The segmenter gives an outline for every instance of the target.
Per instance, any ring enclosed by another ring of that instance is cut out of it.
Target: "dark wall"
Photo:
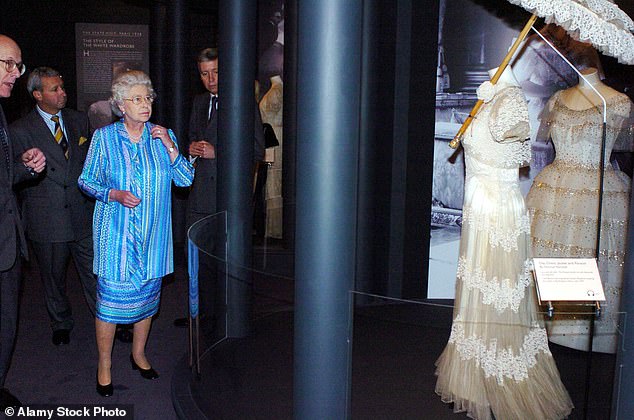
[[[2,11],[0,15],[0,32],[9,35],[17,41],[22,50],[23,60],[27,66],[27,73],[35,67],[44,65],[56,68],[63,74],[68,94],[68,106],[76,109],[75,23],[99,23],[151,25],[153,9],[155,14],[157,4],[168,7],[171,1],[133,0],[109,0],[105,1],[91,0],[51,0],[47,1],[29,0],[3,2]],[[187,40],[190,53],[186,58],[189,64],[187,70],[190,75],[185,94],[188,99],[203,88],[198,80],[195,59],[197,52],[204,47],[215,44],[215,32],[216,22],[215,1],[196,0],[188,2],[188,19],[187,26],[189,33]],[[26,90],[26,77],[21,77],[16,85],[11,98],[2,102],[9,119],[14,120],[28,111],[33,104]],[[162,39],[166,42],[164,49],[169,49],[168,21],[164,19]],[[166,57],[160,76],[169,81],[170,62]],[[161,84],[156,80],[156,67],[150,65],[150,76],[157,86]],[[153,44],[157,39],[150,39],[150,49],[152,54]],[[188,113],[188,103],[184,112]]]
[[[422,2],[413,0],[409,18],[412,26],[408,77],[406,83],[409,89],[410,104],[407,110],[408,124],[406,171],[407,176],[405,205],[404,230],[403,274],[404,278],[402,293],[404,297],[427,297],[427,282],[430,229],[434,152],[436,80],[438,16],[438,0]],[[398,163],[398,159],[392,161]]]
[[[37,66],[49,66],[57,69],[63,74],[68,94],[68,105],[72,108],[76,108],[75,30],[75,22],[131,24],[149,24],[150,12],[148,5],[143,2],[126,2],[121,0],[101,1],[68,1],[52,0],[48,1],[22,0],[13,2],[6,2],[0,17],[0,25],[1,31],[15,39],[22,49],[22,58],[27,67],[27,73]],[[10,101],[11,105],[4,108],[11,119],[19,117],[16,113],[22,114],[30,109],[32,104],[25,87],[27,77],[22,77],[15,87]]]
[[[423,2],[406,0],[390,1],[367,1],[364,6],[363,58],[361,132],[359,168],[359,190],[357,274],[356,286],[358,290],[401,297],[422,297],[426,296],[428,261],[430,208],[433,163],[435,87],[438,16],[438,1]]]
[[[393,100],[395,91],[396,21],[397,9],[394,2],[384,1],[380,2],[366,2],[364,6],[362,97],[359,168],[359,176],[357,278],[356,289],[363,291],[384,294],[388,294],[388,282],[390,267],[388,260],[390,245],[390,202],[392,184],[392,179],[393,135],[394,123],[392,118],[377,118],[382,112],[387,116],[393,116]]]

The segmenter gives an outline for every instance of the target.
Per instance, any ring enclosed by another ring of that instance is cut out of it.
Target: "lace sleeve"
[[[519,142],[526,140],[530,135],[530,129],[527,104],[522,92],[519,88],[510,88],[502,91],[493,103],[489,121],[489,129],[492,136],[495,141],[500,143]]]

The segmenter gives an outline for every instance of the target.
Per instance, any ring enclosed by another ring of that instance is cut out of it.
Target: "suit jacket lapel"
[[[200,115],[202,124],[201,125],[201,126],[205,127],[211,124],[212,119],[209,118],[209,110],[211,99],[211,95],[207,93],[204,97],[205,101],[201,101],[202,103]]]
[[[5,183],[11,188],[13,183],[13,166],[11,163],[11,159],[13,158],[13,154],[11,142],[9,136],[8,126],[1,105],[0,108],[0,123],[5,132],[6,139],[10,162],[8,168],[4,156],[0,160],[0,167],[2,168],[0,171],[0,177],[3,177],[5,179]],[[1,153],[5,153],[2,150]]]
[[[70,115],[64,110],[62,110],[63,117],[64,121],[64,125],[66,132],[66,136],[68,144],[69,157],[68,161],[70,162],[76,147],[79,145],[80,129]]]
[[[48,160],[52,160],[58,165],[65,165],[66,161],[65,157],[60,145],[56,141],[46,123],[35,107],[29,115],[34,132],[34,137],[37,143],[36,146],[40,148]]]
[[[216,134],[210,135],[210,133],[216,133],[218,121],[218,109],[214,111],[211,119],[208,118],[209,113],[209,109],[211,101],[211,96],[208,94],[206,97],[207,99],[205,103],[204,110],[204,118],[202,127],[205,127],[205,136],[212,145],[216,146]]]

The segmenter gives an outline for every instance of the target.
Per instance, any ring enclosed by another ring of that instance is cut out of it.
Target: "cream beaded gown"
[[[576,257],[591,258],[595,257],[598,199],[599,169],[602,123],[602,108],[598,106],[582,110],[569,109],[561,100],[563,90],[551,97],[540,120],[549,128],[556,152],[556,160],[537,175],[527,197],[527,203],[532,219],[532,248],[534,257]],[[628,97],[621,93],[607,98],[607,125],[602,222],[599,268],[606,296],[601,317],[596,321],[593,347],[594,351],[614,353],[618,339],[617,329],[620,319],[618,312],[623,272],[630,191],[630,180],[623,172],[613,169],[609,163],[609,157],[617,138],[621,143],[619,148],[630,148],[630,133],[628,127],[631,105]],[[581,350],[588,350],[589,324],[587,320],[578,320],[555,317],[548,325],[549,337],[552,342]]]
[[[283,140],[283,82],[281,77],[276,75],[270,78],[271,86],[260,102],[259,107],[263,122],[271,124],[280,145],[272,148],[273,156],[273,160],[267,172],[265,195],[266,205],[266,221],[265,236],[273,238],[281,239],[283,232],[283,205],[282,188],[283,158],[282,154]]]
[[[494,98],[483,105],[464,137],[466,172],[463,218],[453,323],[448,344],[437,361],[437,377],[436,391],[445,403],[453,402],[455,412],[466,411],[468,416],[477,419],[561,419],[571,412],[572,404],[550,352],[542,315],[538,313],[532,278],[529,269],[529,218],[519,186],[519,167],[530,159],[529,127],[526,101],[519,87],[497,84]]]

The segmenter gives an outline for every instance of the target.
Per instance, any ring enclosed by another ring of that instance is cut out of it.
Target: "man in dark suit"
[[[190,117],[188,137],[189,142],[188,151],[191,159],[195,159],[196,170],[188,201],[187,224],[188,229],[195,222],[205,217],[216,213],[217,171],[216,149],[218,133],[218,110],[219,106],[218,89],[218,53],[216,48],[206,48],[200,52],[197,58],[197,64],[201,81],[208,92],[197,95],[194,99]],[[215,267],[211,258],[201,255],[199,275],[200,281],[201,315],[213,315],[213,301],[215,297]],[[262,160],[264,156],[264,138],[261,119],[257,105],[254,99],[254,163]],[[178,319],[174,322],[178,325],[186,325],[185,319]]]
[[[12,188],[18,182],[32,178],[44,170],[46,159],[43,153],[37,148],[26,149],[17,161],[13,161],[13,147],[7,128],[7,124],[1,105],[0,108],[0,410],[4,411],[6,407],[21,405],[19,400],[3,387],[9,366],[16,335],[18,314],[18,295],[21,272],[20,254],[27,256],[27,249],[19,214],[17,200]],[[0,98],[10,97],[15,82],[24,72],[25,68],[22,62],[20,48],[11,38],[0,34]]]
[[[92,218],[94,202],[80,191],[77,180],[82,171],[89,145],[89,123],[85,114],[65,107],[67,99],[62,76],[54,69],[47,67],[38,67],[30,73],[26,87],[35,100],[36,106],[30,113],[10,126],[10,132],[17,152],[33,147],[41,149],[47,157],[48,167],[43,175],[25,185],[20,191],[25,229],[35,255],[44,287],[46,304],[53,332],[52,341],[54,345],[68,344],[74,323],[71,306],[66,291],[67,266],[72,255],[90,311],[94,314],[96,295],[96,280],[93,270]]]

